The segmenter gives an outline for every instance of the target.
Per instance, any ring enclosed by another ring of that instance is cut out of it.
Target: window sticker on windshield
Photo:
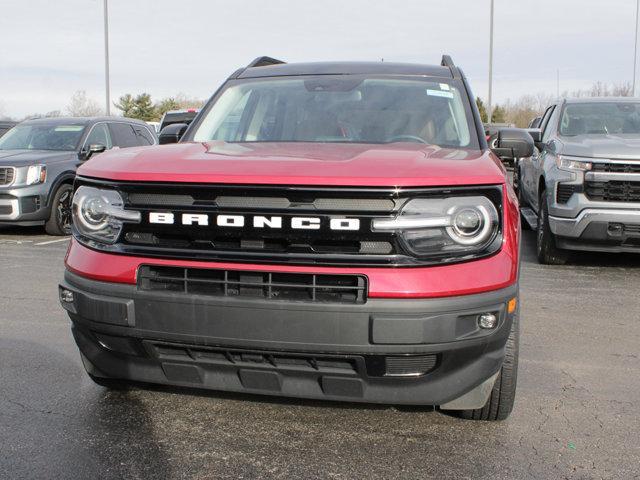
[[[441,90],[444,90],[449,91],[450,89],[449,85],[445,83],[440,83],[439,85]]]
[[[452,92],[446,91],[437,90],[427,89],[427,95],[431,96],[435,96],[449,98],[453,98],[454,96]]]
[[[72,125],[66,126],[62,125],[64,126],[59,126],[55,127],[54,131],[58,132],[62,131],[71,132],[75,132],[83,130],[84,126],[78,125]]]

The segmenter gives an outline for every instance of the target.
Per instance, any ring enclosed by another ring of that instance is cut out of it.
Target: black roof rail
[[[461,78],[461,73],[454,63],[450,55],[444,54],[441,61],[441,66],[449,68],[454,79],[455,78]]]
[[[450,55],[443,54],[445,55],[442,56],[441,65],[442,66],[448,67],[450,68],[455,66],[452,59]]]
[[[246,68],[260,67],[281,64],[287,63],[281,60],[266,56],[262,56],[253,60]]]

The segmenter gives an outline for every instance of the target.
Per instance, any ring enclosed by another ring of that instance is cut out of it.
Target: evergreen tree
[[[481,120],[483,123],[487,123],[487,112],[484,104],[480,97],[476,97],[476,104],[480,114]]]

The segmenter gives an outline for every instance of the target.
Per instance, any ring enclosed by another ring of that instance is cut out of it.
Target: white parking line
[[[33,243],[33,241],[31,240],[24,240],[4,239],[0,239],[0,244],[15,244],[20,245],[26,243]]]
[[[33,245],[38,246],[39,246],[51,244],[56,243],[67,241],[68,241],[70,237],[65,237],[63,238],[52,240],[36,243]]]

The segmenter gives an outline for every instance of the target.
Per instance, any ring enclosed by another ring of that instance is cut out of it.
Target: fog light
[[[61,289],[60,294],[60,298],[62,302],[69,303],[73,303],[74,301],[74,295],[72,291],[65,289]]]
[[[479,316],[478,320],[478,324],[480,328],[485,329],[492,329],[496,327],[498,322],[496,315],[490,313],[486,313]]]

